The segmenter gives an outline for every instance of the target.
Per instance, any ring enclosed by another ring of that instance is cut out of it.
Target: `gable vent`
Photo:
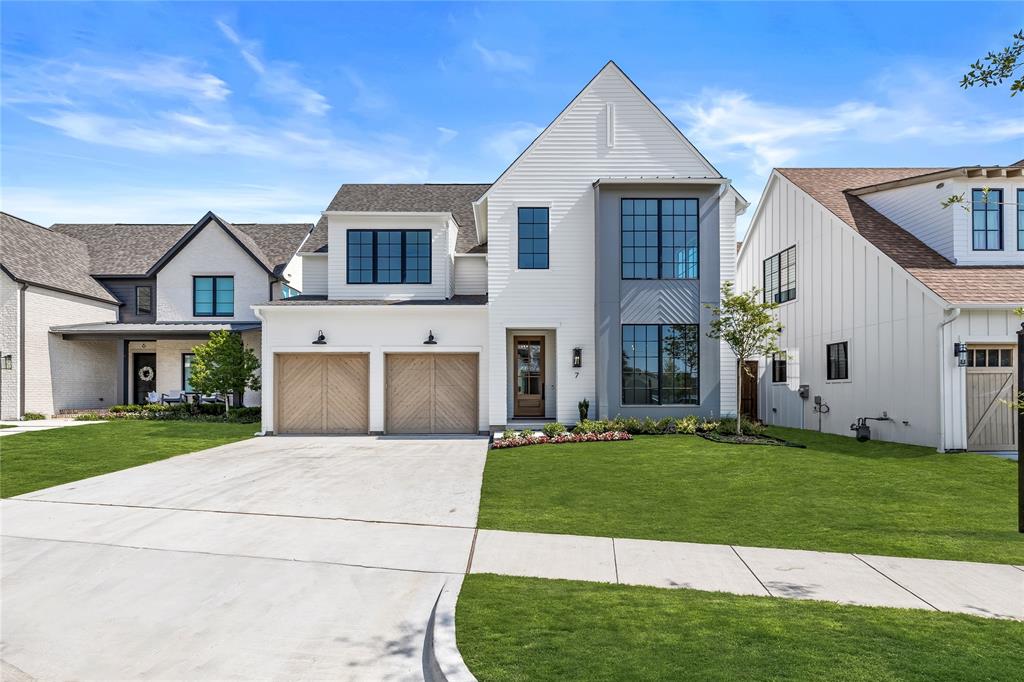
[[[613,148],[615,145],[615,104],[611,102],[606,104],[606,143],[609,148]]]

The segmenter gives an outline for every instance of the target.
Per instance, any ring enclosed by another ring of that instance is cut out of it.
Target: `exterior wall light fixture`
[[[957,359],[958,365],[960,367],[966,367],[968,362],[967,355],[968,350],[967,348],[967,344],[962,342],[956,342],[954,345],[954,355]]]
[[[318,330],[318,334],[316,339],[311,343],[314,345],[326,345],[326,338],[322,330]]]
[[[0,364],[0,367],[5,370],[9,370],[13,369],[13,363],[11,354],[4,354],[2,357],[2,364]]]
[[[572,364],[573,368],[580,368],[582,365],[582,348],[578,347],[574,347],[572,353]]]
[[[424,341],[424,345],[436,345],[437,342],[431,330],[429,330],[427,339]]]

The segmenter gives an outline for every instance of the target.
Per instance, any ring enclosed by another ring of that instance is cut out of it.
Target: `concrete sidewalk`
[[[925,609],[1024,620],[1024,566],[780,549],[485,530],[478,531],[469,572],[590,581],[726,592],[737,594],[834,601],[847,604]]]
[[[13,428],[8,428],[0,429],[0,437],[67,427],[83,426],[92,424],[105,423],[104,421],[77,421],[73,419],[57,418],[52,419],[47,419],[16,421],[8,420],[0,421],[0,424]]]

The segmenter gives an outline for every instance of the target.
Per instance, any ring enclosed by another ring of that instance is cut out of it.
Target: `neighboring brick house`
[[[144,402],[148,393],[173,394],[187,389],[191,350],[216,329],[239,331],[245,343],[260,353],[260,325],[250,306],[286,296],[296,262],[293,256],[313,227],[309,224],[231,224],[210,212],[195,224],[60,224],[47,228],[2,213],[2,251],[0,255],[0,297],[2,418],[13,419],[30,412],[52,415],[71,410],[101,408],[121,402]],[[250,393],[244,397],[245,404],[259,404],[259,393]]]

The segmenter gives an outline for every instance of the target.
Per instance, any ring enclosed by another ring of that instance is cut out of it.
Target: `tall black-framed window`
[[[1002,208],[1003,194],[1001,189],[991,189],[987,191],[980,189],[972,189],[972,242],[973,250],[1003,250],[1002,221]]]
[[[699,326],[695,324],[622,324],[622,401],[624,405],[699,405]]]
[[[787,362],[788,358],[786,352],[778,352],[773,355],[772,360],[772,383],[785,383],[787,380]]]
[[[1017,246],[1018,250],[1024,251],[1024,189],[1017,189]]]
[[[621,274],[623,279],[696,279],[699,275],[699,201],[695,199],[622,199],[620,203],[621,237]]]
[[[347,284],[415,283],[420,284],[431,284],[431,230],[348,230],[347,235]]]
[[[152,286],[148,285],[135,286],[136,315],[147,315],[153,313],[152,304],[153,306],[152,295]]]
[[[234,289],[232,276],[193,276],[193,315],[197,317],[229,317],[234,315]]]
[[[520,207],[517,212],[518,232],[518,269],[549,269],[549,209],[545,207],[534,208]]]
[[[795,299],[797,290],[796,279],[796,249],[794,245],[764,260],[763,265],[763,302],[783,303]]]
[[[826,345],[827,370],[827,380],[844,380],[849,379],[848,342],[842,342],[834,343]]]
[[[195,355],[194,353],[182,353],[182,390],[188,392],[194,391],[193,390],[191,383],[192,366]]]

